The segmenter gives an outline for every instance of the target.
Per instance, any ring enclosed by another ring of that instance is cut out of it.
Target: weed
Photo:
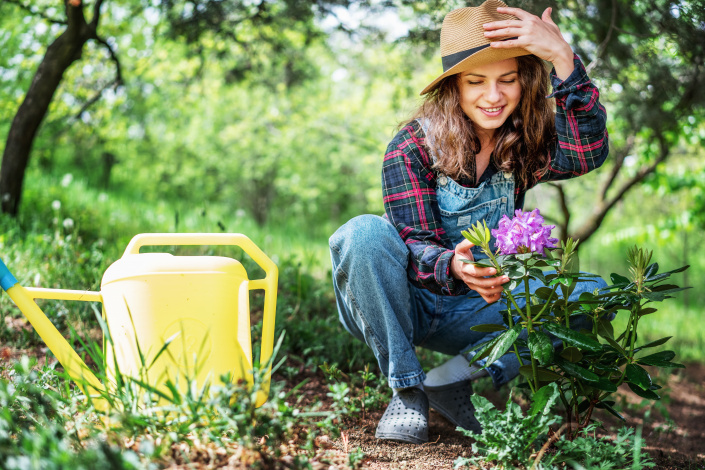
[[[502,469],[516,468],[520,465],[528,466],[529,458],[536,450],[537,446],[541,444],[550,425],[560,422],[560,418],[551,413],[551,409],[560,396],[556,384],[550,384],[537,391],[529,415],[524,415],[519,405],[513,402],[510,395],[506,408],[504,412],[497,410],[491,402],[485,398],[475,394],[470,398],[475,408],[475,415],[482,426],[482,432],[479,436],[461,428],[457,429],[470,437],[474,437],[476,441],[472,446],[473,453],[480,454],[484,461],[497,463],[497,468]],[[469,464],[481,466],[482,462],[476,457],[466,458],[461,457],[456,460],[455,467],[459,468]]]
[[[0,380],[0,461],[4,462],[2,469],[49,468],[64,468],[87,469],[97,468],[136,469],[146,468],[134,452],[124,450],[94,435],[84,438],[84,421],[73,416],[77,402],[57,392],[63,389],[60,385],[59,376],[51,365],[36,371],[31,368],[37,364],[25,357],[15,365],[8,381]]]
[[[357,447],[357,448],[348,454],[348,463],[351,469],[356,470],[361,468],[365,457],[365,455],[361,448]]]
[[[584,470],[613,470],[622,469],[637,470],[654,467],[654,463],[650,461],[648,454],[641,452],[643,443],[640,427],[635,434],[633,429],[625,427],[620,428],[615,439],[598,438],[595,433],[600,423],[593,423],[585,427],[573,441],[562,439],[556,443],[557,452],[553,457],[545,459],[546,465],[564,462],[571,464],[574,468]]]
[[[660,423],[654,426],[654,431],[657,433],[664,434],[668,435],[675,432],[678,428],[678,425],[670,418],[665,418],[665,423]]]
[[[640,428],[636,434],[629,428],[621,428],[615,439],[597,437],[596,431],[600,424],[594,422],[582,429],[575,439],[571,440],[561,433],[565,427],[553,433],[547,442],[545,434],[551,425],[560,422],[560,418],[550,412],[558,399],[559,393],[554,383],[542,388],[534,395],[535,399],[528,413],[524,414],[518,405],[510,399],[504,412],[500,412],[485,398],[475,395],[471,398],[476,410],[476,417],[484,428],[480,436],[458,429],[477,440],[471,448],[478,455],[469,458],[459,457],[455,462],[455,468],[473,465],[479,468],[550,470],[562,468],[567,464],[578,470],[638,470],[655,466],[646,454],[641,451],[643,444]],[[547,449],[552,443],[554,452],[546,453]]]
[[[262,407],[256,408],[258,393],[268,374],[269,364],[254,367],[252,385],[243,381],[233,382],[228,375],[223,376],[219,385],[206,383],[199,387],[187,377],[188,385],[181,392],[178,384],[168,382],[157,388],[141,379],[122,375],[117,367],[113,375],[117,384],[102,397],[109,405],[106,415],[95,411],[92,402],[70,389],[66,376],[49,365],[38,371],[32,370],[33,364],[25,357],[9,374],[11,381],[0,380],[0,454],[8,464],[0,468],[53,468],[61,462],[70,462],[69,468],[147,468],[143,463],[164,460],[189,461],[206,459],[206,464],[214,464],[218,458],[238,453],[246,464],[269,466],[281,458],[298,468],[305,467],[314,450],[313,440],[321,433],[335,434],[334,413],[319,411],[314,407],[305,411],[293,397],[297,389],[285,394],[282,383],[272,383],[269,399]],[[95,343],[87,342],[85,349],[98,356],[102,353]],[[103,368],[97,375],[105,380],[106,374]],[[96,363],[103,364],[102,358],[97,356]],[[295,443],[296,449],[289,448],[290,443]]]
[[[334,402],[334,408],[344,414],[351,415],[361,413],[364,421],[367,411],[378,408],[388,401],[390,390],[384,377],[370,372],[370,365],[366,364],[362,370],[357,371],[357,374],[346,374],[340,370],[336,364],[329,365],[325,363],[320,367],[329,381],[329,393],[327,394]]]

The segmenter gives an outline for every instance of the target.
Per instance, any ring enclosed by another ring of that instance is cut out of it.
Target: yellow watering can
[[[252,386],[253,379],[252,345],[250,327],[249,290],[263,289],[265,293],[260,362],[263,366],[270,362],[273,350],[278,271],[276,265],[248,238],[241,234],[139,234],[131,240],[122,257],[111,265],[103,275],[100,292],[21,287],[0,258],[0,284],[24,314],[72,379],[86,395],[96,396],[110,392],[108,387],[104,387],[36,304],[33,299],[75,300],[101,302],[112,345],[104,339],[107,377],[113,382],[117,372],[160,386],[170,381],[184,390],[187,380],[195,380],[199,386],[220,381],[221,374],[230,373],[233,381],[244,380]],[[215,256],[176,256],[166,253],[140,253],[140,247],[151,245],[233,245],[241,247],[266,273],[263,279],[249,280],[246,271],[240,262],[230,258]],[[257,395],[257,407],[267,400],[271,375],[271,364]]]

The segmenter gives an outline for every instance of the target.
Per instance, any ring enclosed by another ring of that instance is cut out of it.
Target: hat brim
[[[434,80],[420,92],[421,96],[431,91],[446,77],[463,72],[471,68],[512,58],[532,54],[523,48],[517,48],[497,49],[488,46],[464,59],[446,71]]]

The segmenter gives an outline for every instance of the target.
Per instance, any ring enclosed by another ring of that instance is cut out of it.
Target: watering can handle
[[[215,233],[149,233],[145,234],[139,234],[132,238],[125,250],[123,257],[138,254],[142,246],[187,245],[233,245],[242,248],[265,272],[265,278],[249,281],[249,289],[261,289],[265,290],[264,309],[260,363],[261,365],[269,364],[272,357],[274,337],[274,326],[276,310],[278,271],[276,264],[247,237],[243,234]],[[263,391],[268,394],[269,382],[262,384]],[[263,399],[259,396],[258,401],[263,403]],[[271,376],[267,372],[266,377]]]

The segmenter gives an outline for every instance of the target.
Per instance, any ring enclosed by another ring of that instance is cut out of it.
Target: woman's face
[[[474,124],[477,132],[491,138],[496,130],[501,126],[517,107],[521,97],[521,87],[519,82],[517,61],[514,57],[501,61],[475,67],[458,75],[460,96],[460,104],[463,111]]]

